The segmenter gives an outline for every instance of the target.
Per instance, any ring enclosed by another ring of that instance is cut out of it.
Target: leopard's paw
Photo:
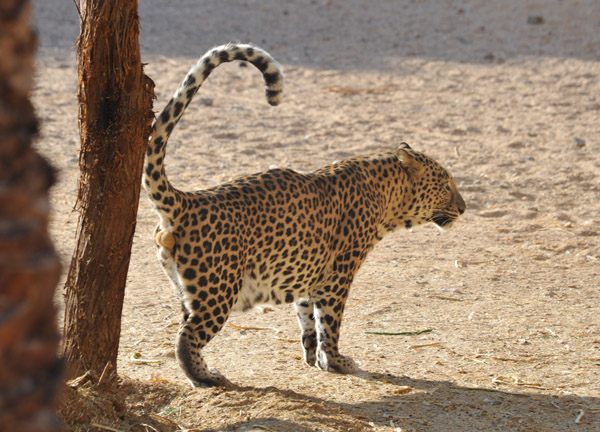
[[[318,367],[317,365],[316,350],[314,349],[305,349],[303,355],[303,361],[307,366],[314,367]]]
[[[204,388],[209,387],[231,387],[233,384],[223,375],[216,369],[210,367],[210,372],[208,376],[202,377],[198,377],[193,379],[189,379],[190,384],[194,387],[200,387]]]
[[[354,373],[357,369],[356,363],[349,357],[341,355],[333,356],[328,356],[324,353],[321,353],[317,362],[316,365],[319,369],[327,371],[332,372],[343,374],[347,374]]]

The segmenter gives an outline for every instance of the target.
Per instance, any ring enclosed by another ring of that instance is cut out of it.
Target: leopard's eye
[[[451,204],[454,198],[454,196],[450,184],[445,184],[442,188],[443,197],[446,204]]]
[[[449,184],[445,184],[443,188],[442,190],[443,190],[445,196],[450,197],[452,194],[452,189]]]

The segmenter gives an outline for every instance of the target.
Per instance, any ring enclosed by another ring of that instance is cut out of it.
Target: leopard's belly
[[[267,253],[263,250],[247,258],[245,262],[242,286],[232,310],[244,311],[261,304],[273,304],[292,303],[301,298],[310,298],[312,291],[322,285],[323,281],[329,273],[333,271],[332,254],[320,241],[299,243],[292,248],[272,248],[275,250]],[[279,242],[284,243],[283,239],[275,237],[267,246],[275,245]]]
[[[308,284],[297,281],[303,278],[298,275],[288,275],[273,273],[256,274],[255,272],[249,272],[244,275],[241,291],[233,308],[234,311],[245,311],[256,305],[265,304],[274,304],[291,303],[300,298],[308,297]]]

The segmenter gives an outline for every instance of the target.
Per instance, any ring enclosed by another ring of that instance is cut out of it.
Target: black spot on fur
[[[206,64],[202,74],[204,81],[209,76],[215,67],[215,65],[209,62],[209,63]]]
[[[184,106],[183,103],[179,102],[178,101],[175,105],[174,113],[174,117],[176,117],[176,118],[180,115],[182,110]]]
[[[165,110],[161,113],[160,117],[160,121],[163,123],[167,123],[170,119],[170,112],[165,107]]]
[[[191,268],[187,268],[184,272],[183,275],[184,278],[190,280],[192,280],[196,278],[196,272],[195,270]]]
[[[264,79],[267,86],[270,86],[278,82],[280,77],[281,76],[277,73],[266,73],[264,74],[263,75]]]
[[[225,63],[223,62],[228,62],[231,60],[230,57],[230,53],[226,50],[221,50],[218,55],[220,62]]]
[[[251,61],[251,63],[258,69],[262,72],[264,73],[268,66],[268,64],[266,60],[262,58],[258,58]]]
[[[189,87],[195,84],[196,80],[194,76],[189,74],[186,80],[184,85],[185,87]]]
[[[188,89],[186,93],[186,98],[187,96],[188,102],[186,103],[189,103],[195,94],[198,88],[197,87],[193,87],[189,89]],[[185,105],[187,106],[187,104]]]
[[[269,104],[274,105],[276,99],[281,92],[279,91],[270,90],[266,90],[266,97]]]

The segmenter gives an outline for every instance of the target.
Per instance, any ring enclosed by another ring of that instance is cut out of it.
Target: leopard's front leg
[[[316,360],[317,338],[316,334],[313,302],[307,299],[300,299],[294,304],[297,314],[298,321],[301,329],[301,340],[303,348],[303,359],[306,364],[310,366],[316,366]]]
[[[349,357],[344,356],[339,353],[338,345],[343,312],[350,282],[347,278],[334,276],[329,284],[320,289],[316,292],[313,300],[314,304],[314,315],[317,335],[316,366],[320,369],[344,374],[348,373],[352,373],[356,370],[356,366],[353,360]]]

